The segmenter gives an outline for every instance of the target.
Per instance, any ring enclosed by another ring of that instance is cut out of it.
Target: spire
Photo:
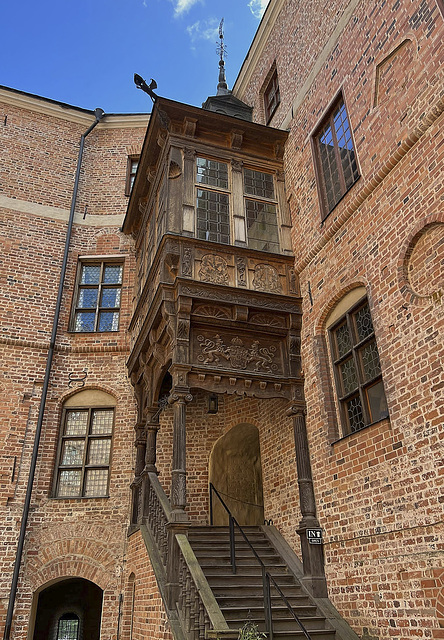
[[[220,56],[219,63],[219,81],[217,87],[217,96],[226,95],[230,93],[227,85],[225,73],[225,65],[224,58],[226,55],[226,47],[223,41],[224,39],[223,28],[224,18],[222,18],[219,27],[219,33],[220,43],[217,48],[217,52]]]

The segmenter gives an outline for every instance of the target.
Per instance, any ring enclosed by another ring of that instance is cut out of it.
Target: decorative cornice
[[[67,121],[83,125],[85,129],[95,121],[95,117],[93,111],[89,112],[70,105],[56,102],[45,98],[11,90],[0,88],[0,102],[35,112],[40,113]],[[104,118],[98,126],[100,129],[121,128],[145,128],[149,121],[150,114],[105,114]]]

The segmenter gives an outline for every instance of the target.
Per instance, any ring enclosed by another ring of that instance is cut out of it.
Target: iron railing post
[[[210,519],[210,526],[213,526],[213,486],[211,482],[210,485],[209,499]]]
[[[233,516],[232,517],[230,513],[229,518],[229,522],[230,544],[230,559],[232,567],[232,570],[235,575],[236,569],[235,546],[235,537],[234,524],[235,520]]]
[[[264,565],[262,565],[262,577],[263,583],[264,603],[265,621],[266,631],[268,635],[268,640],[273,640],[273,629],[272,614],[271,601],[270,582],[269,575]]]

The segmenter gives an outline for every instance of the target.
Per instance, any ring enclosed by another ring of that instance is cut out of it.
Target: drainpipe
[[[60,277],[57,299],[48,354],[37,423],[27,487],[16,554],[12,581],[3,639],[10,640],[10,635],[20,569],[22,557],[31,498],[39,449],[39,445],[49,383],[60,312],[71,236],[81,168],[84,144],[85,139],[104,116],[104,111],[98,107],[94,112],[95,121],[81,137],[72,200],[65,242],[64,254]]]

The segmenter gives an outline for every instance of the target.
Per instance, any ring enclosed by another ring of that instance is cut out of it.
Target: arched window
[[[96,390],[84,390],[73,396],[65,402],[63,411],[57,460],[57,466],[54,482],[54,495],[59,498],[82,497],[100,497],[108,495],[111,457],[111,450],[116,400],[109,394]]]
[[[72,613],[66,613],[60,617],[58,621],[57,632],[56,640],[78,640],[79,636],[79,618],[76,614]]]
[[[388,416],[388,409],[383,385],[380,361],[370,309],[364,288],[359,288],[347,294],[330,315],[327,324],[337,397],[344,434],[353,433]]]

